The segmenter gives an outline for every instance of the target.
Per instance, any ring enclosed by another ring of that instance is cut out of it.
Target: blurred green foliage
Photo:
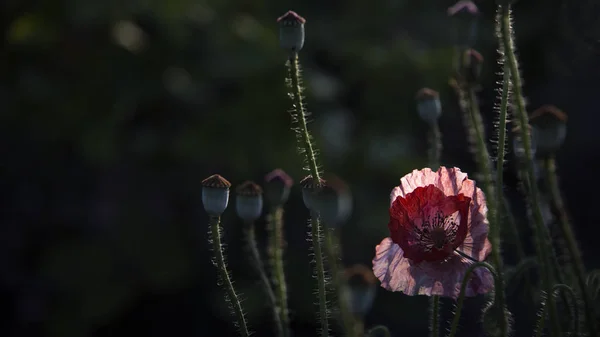
[[[350,183],[355,199],[354,216],[342,233],[346,263],[370,263],[375,246],[387,233],[388,192],[401,176],[426,164],[426,126],[416,115],[414,95],[424,85],[439,91],[445,105],[442,120],[445,165],[471,165],[454,96],[447,83],[452,73],[454,25],[445,15],[452,1],[401,1],[263,2],[211,0],[134,1],[56,0],[12,0],[2,5],[5,34],[0,63],[1,127],[8,144],[13,146],[7,168],[16,186],[29,179],[36,186],[24,199],[27,204],[35,193],[41,194],[49,213],[40,215],[33,224],[23,225],[28,242],[15,256],[25,256],[41,240],[39,260],[29,273],[51,284],[53,300],[47,302],[47,316],[42,320],[44,336],[91,336],[130,312],[142,295],[171,293],[199,286],[211,314],[199,320],[208,327],[213,317],[229,322],[229,313],[216,284],[205,236],[206,217],[200,210],[200,180],[213,173],[221,173],[235,185],[249,178],[260,182],[264,173],[281,166],[298,182],[304,175],[287,111],[290,105],[284,89],[286,53],[279,49],[276,17],[291,8],[307,18],[307,40],[301,57],[313,130],[325,171],[334,172]],[[288,277],[293,318],[297,326],[316,324],[305,220],[307,216],[296,188],[286,214]],[[237,288],[243,295],[251,327],[269,332],[258,323],[270,320],[252,271],[245,258],[238,222],[231,210],[225,217],[228,254]],[[400,326],[409,335],[423,332],[427,322],[426,300],[380,291],[368,322]],[[493,6],[484,5],[478,49],[490,60],[484,74],[484,96],[493,99],[495,44],[493,33]],[[525,27],[524,34],[540,33]]]

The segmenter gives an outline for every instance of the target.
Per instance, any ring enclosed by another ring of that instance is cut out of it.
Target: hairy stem
[[[572,259],[575,272],[582,295],[585,311],[587,325],[591,336],[595,336],[597,332],[595,320],[595,309],[586,283],[585,268],[577,243],[574,233],[570,224],[569,220],[559,187],[556,171],[556,165],[554,156],[550,156],[544,159],[544,164],[545,174],[551,195],[553,205],[558,212],[561,233],[567,244],[567,248]]]
[[[321,337],[328,337],[329,335],[328,311],[326,293],[326,281],[325,268],[323,259],[322,244],[321,240],[322,236],[320,222],[318,215],[313,212],[311,219],[311,238],[313,245],[316,268],[316,275],[318,282],[318,295],[319,317],[321,325]]]
[[[442,149],[441,132],[437,122],[432,124],[431,123],[431,127],[429,131],[429,143],[430,145],[428,154],[429,160],[429,165],[432,170],[435,170],[440,164],[441,153]]]
[[[211,233],[214,253],[215,253],[215,261],[214,263],[218,270],[226,291],[227,293],[227,299],[230,303],[234,311],[237,321],[237,325],[243,337],[247,337],[250,335],[247,326],[243,310],[238,296],[235,290],[227,269],[221,241],[220,216],[214,217],[210,216]]]
[[[552,287],[552,291],[548,294],[546,300],[542,304],[540,311],[538,314],[538,319],[535,330],[535,337],[541,337],[543,332],[546,315],[546,308],[549,303],[555,303],[554,297],[559,290],[563,290],[563,292],[567,293],[571,298],[572,303],[577,303],[577,297],[575,293],[572,288],[567,285],[563,284],[557,284]],[[579,317],[580,315],[578,306],[574,304],[573,325],[573,332],[572,336],[580,336],[579,329]]]
[[[492,222],[490,225],[490,240],[492,244],[492,260],[497,270],[501,271],[503,267],[503,263],[500,248],[501,248],[500,231],[500,223],[495,220],[499,219],[495,216],[499,211],[497,207],[497,203],[498,199],[495,199],[494,188],[492,180],[492,168],[488,150],[485,142],[483,124],[479,110],[479,106],[475,90],[472,86],[469,90],[469,109],[472,122],[472,127],[475,131],[478,161],[484,180],[483,188],[487,197],[486,200]],[[508,336],[508,328],[505,309],[504,277],[502,272],[498,272],[496,278],[496,285],[495,289],[496,295],[495,303],[501,310],[503,316],[500,320],[500,331],[502,336]],[[501,190],[501,185],[496,187]]]
[[[509,4],[497,7],[501,14],[501,21],[502,42],[505,53],[506,59],[510,69],[516,107],[517,122],[520,129],[521,140],[524,148],[528,190],[531,201],[536,231],[536,235],[538,238],[538,254],[541,260],[540,267],[542,271],[544,287],[548,293],[551,290],[553,277],[551,270],[554,263],[551,255],[553,251],[548,230],[545,226],[540,208],[540,200],[536,184],[536,179],[534,167],[530,133],[527,132],[528,120],[524,97],[522,91],[522,83],[518,67],[518,63],[514,46]],[[560,335],[561,333],[556,307],[553,301],[549,301],[548,305],[553,326],[550,333]]]
[[[306,110],[304,106],[304,100],[302,94],[303,89],[301,85],[301,79],[299,59],[297,53],[293,53],[288,63],[289,67],[289,74],[291,82],[291,94],[293,101],[293,106],[299,126],[298,132],[300,137],[300,148],[305,155],[309,170],[315,182],[320,184],[320,174],[316,157],[316,152],[313,146],[310,133],[307,126],[307,121]]]
[[[506,141],[509,100],[511,96],[512,87],[510,67],[506,61],[506,57],[503,43],[499,43],[498,52],[500,56],[499,62],[502,66],[502,86],[500,89],[500,105],[498,111],[498,118],[497,133],[498,139],[496,167],[496,197],[498,208],[496,221],[499,226],[503,221],[503,215],[507,219],[508,227],[514,243],[517,257],[521,262],[525,257],[524,250],[522,244],[516,222],[513,217],[507,199],[504,195],[503,182],[504,167],[506,150]],[[502,28],[500,24],[501,18],[497,18],[496,35],[500,42],[502,35]],[[525,273],[524,277],[525,285],[525,291],[529,294],[531,289],[529,275]]]
[[[269,245],[269,256],[272,278],[272,282],[275,288],[276,313],[278,320],[282,325],[281,336],[285,337],[289,336],[289,316],[287,304],[287,290],[283,258],[283,244],[284,240],[283,233],[283,213],[284,211],[282,206],[276,206],[271,213],[269,217],[268,227]]]
[[[290,58],[288,65],[291,90],[290,95],[293,101],[293,106],[295,114],[299,127],[296,131],[300,142],[300,148],[304,154],[311,174],[314,182],[319,185],[315,189],[320,188],[320,175],[315,152],[307,125],[306,112],[303,101],[299,60],[295,51]],[[316,269],[318,284],[319,315],[321,323],[321,336],[325,337],[329,335],[328,313],[326,293],[326,287],[325,270],[323,260],[321,244],[321,224],[318,216],[313,215],[311,223],[311,237],[315,255]]]
[[[476,268],[485,268],[489,270],[492,274],[494,278],[495,284],[495,298],[494,303],[497,304],[498,297],[504,295],[499,295],[502,291],[498,292],[497,290],[502,290],[501,285],[500,273],[497,273],[495,269],[487,262],[480,261],[472,264],[466,271],[461,284],[461,290],[457,302],[456,308],[456,312],[451,324],[449,332],[448,337],[455,337],[458,329],[459,322],[461,317],[463,305],[464,304],[466,288],[472,274]],[[504,329],[502,336],[507,336]],[[499,308],[504,311],[504,306]]]
[[[278,336],[284,336],[283,325],[279,314],[279,310],[275,296],[265,270],[264,265],[257,246],[254,223],[248,223],[245,228],[245,232],[248,246],[251,254],[251,260],[259,276],[264,289],[273,310],[274,320],[276,327]]]
[[[348,306],[348,303],[341,297],[343,289],[343,282],[340,267],[341,254],[339,248],[338,238],[332,230],[334,229],[324,228],[325,247],[327,256],[331,271],[335,289],[338,296],[338,302],[340,310],[340,314],[343,328],[347,337],[358,337],[364,334],[359,323],[354,318]]]

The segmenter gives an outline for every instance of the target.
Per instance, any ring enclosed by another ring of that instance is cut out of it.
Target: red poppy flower
[[[402,183],[391,191],[390,221],[388,225],[390,232],[390,237],[384,239],[376,248],[376,255],[373,261],[373,271],[385,289],[392,291],[400,291],[410,295],[436,295],[457,298],[466,269],[475,261],[483,261],[491,252],[491,244],[487,237],[489,226],[486,216],[487,208],[483,192],[475,186],[475,182],[457,168],[440,167],[437,172],[430,169],[416,170],[400,179]],[[473,296],[490,291],[493,287],[493,279],[491,273],[483,268],[478,268],[473,272],[466,289],[466,296]]]

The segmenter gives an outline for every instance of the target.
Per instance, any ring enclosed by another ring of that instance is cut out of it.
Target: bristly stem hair
[[[463,115],[463,121],[465,125],[470,145],[474,147],[474,151],[475,159],[482,177],[482,188],[486,196],[486,200],[488,207],[488,219],[490,223],[490,232],[489,236],[492,246],[492,261],[497,271],[498,270],[495,290],[496,294],[495,305],[500,308],[499,312],[501,316],[498,320],[500,332],[503,337],[508,336],[510,328],[506,310],[504,287],[503,262],[500,247],[501,243],[500,232],[500,225],[496,220],[496,215],[499,210],[497,201],[495,197],[491,162],[485,139],[485,134],[476,92],[477,83],[470,83],[463,74],[459,73],[455,84],[455,88],[459,97],[459,102]]]
[[[595,336],[597,332],[597,326],[595,322],[595,307],[593,301],[586,283],[585,268],[573,231],[571,227],[558,184],[558,179],[556,171],[556,165],[554,156],[553,155],[544,159],[545,176],[548,183],[552,201],[559,214],[558,215],[561,231],[563,236],[566,241],[568,251],[572,261],[577,279],[582,295],[583,302],[585,310],[586,320],[591,336]]]
[[[222,281],[226,291],[226,298],[235,313],[237,326],[241,335],[244,337],[250,336],[240,300],[234,288],[226,264],[221,239],[221,231],[220,224],[221,220],[220,216],[210,216],[210,231],[215,257],[214,263],[218,270],[220,279]]]
[[[579,309],[576,303],[578,302],[576,294],[570,286],[563,284],[555,284],[552,288],[550,293],[544,293],[544,298],[542,302],[542,305],[538,313],[538,319],[535,330],[535,337],[541,337],[544,329],[544,324],[546,317],[546,307],[551,303],[555,303],[555,295],[559,290],[563,290],[564,293],[568,294],[574,304],[573,327],[571,336],[580,336],[579,327],[580,322],[579,321]]]
[[[308,165],[308,170],[312,176],[314,183],[318,185],[313,187],[317,192],[320,188],[321,179],[316,157],[316,152],[311,139],[311,135],[307,126],[307,114],[302,93],[303,89],[301,81],[299,58],[297,52],[292,52],[291,56],[287,63],[289,72],[289,95],[293,101],[292,118],[300,125],[295,130],[300,144],[299,146],[300,152],[304,154],[305,160]],[[311,228],[311,239],[314,250],[318,288],[319,315],[321,326],[321,337],[327,337],[329,334],[328,313],[326,287],[326,278],[322,250],[322,242],[321,237],[322,229],[318,215],[312,215]]]
[[[283,256],[284,237],[283,236],[283,214],[284,210],[282,206],[278,204],[269,215],[269,220],[267,225],[269,240],[269,256],[272,281],[275,291],[276,308],[278,319],[281,323],[282,327],[282,332],[281,336],[286,337],[290,336],[289,327],[289,318],[287,294],[287,286],[285,278],[285,274]]]
[[[255,226],[253,222],[245,224],[245,233],[247,242],[251,255],[252,262],[260,278],[261,283],[273,310],[274,322],[278,336],[285,337],[284,332],[284,328],[282,318],[279,313],[281,310],[278,304],[265,269],[263,261],[259,251],[256,239]]]
[[[525,102],[522,90],[522,84],[513,39],[513,35],[510,10],[510,5],[499,5],[498,7],[501,29],[502,42],[505,55],[505,62],[509,65],[514,96],[516,120],[525,154],[526,176],[526,185],[531,202],[531,206],[533,213],[537,238],[535,238],[537,251],[540,261],[540,269],[542,273],[543,284],[546,292],[551,292],[551,288],[553,284],[552,267],[554,264],[552,257],[553,251],[548,231],[544,224],[540,208],[540,200],[536,184],[536,178],[533,166],[533,159],[530,134],[528,131],[528,116],[525,106]],[[553,334],[560,334],[560,329],[557,311],[554,301],[549,301],[548,306],[553,327],[550,332]]]
[[[499,55],[498,64],[502,66],[502,87],[497,88],[500,104],[495,106],[498,118],[495,124],[497,139],[496,164],[496,200],[497,204],[496,221],[499,226],[506,219],[506,223],[514,244],[517,257],[521,262],[525,257],[525,255],[518,228],[513,216],[507,199],[504,195],[503,182],[504,168],[506,152],[507,136],[507,125],[509,117],[509,103],[511,99],[512,87],[510,67],[505,60],[506,57],[503,43],[499,42],[497,50]],[[528,294],[531,289],[529,277],[526,273],[524,276],[525,290]],[[501,41],[502,35],[502,29],[501,25],[497,23],[495,31],[498,41]],[[497,13],[496,22],[499,23],[501,20],[500,13]]]

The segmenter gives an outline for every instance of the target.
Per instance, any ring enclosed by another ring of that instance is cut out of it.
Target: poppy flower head
[[[432,184],[425,187],[419,187],[404,197],[399,196],[394,200],[390,209],[390,220],[388,225],[392,240],[403,249],[405,257],[409,258],[415,262],[426,261],[436,261],[443,260],[452,255],[454,250],[462,244],[467,234],[467,225],[469,206],[471,199],[462,194],[455,196],[445,196],[441,190]]]
[[[439,295],[455,298],[459,295],[461,283],[467,268],[475,261],[483,261],[491,252],[491,245],[487,237],[488,230],[487,209],[483,192],[475,186],[475,182],[457,168],[440,167],[436,172],[428,168],[413,171],[402,178],[400,185],[393,189],[390,196],[390,219],[388,225],[390,237],[384,239],[376,248],[376,255],[373,261],[373,271],[383,287],[392,291],[400,291],[410,295],[422,294],[427,295]],[[493,285],[493,279],[488,270],[478,268],[473,273],[466,290],[466,296],[489,292]]]

